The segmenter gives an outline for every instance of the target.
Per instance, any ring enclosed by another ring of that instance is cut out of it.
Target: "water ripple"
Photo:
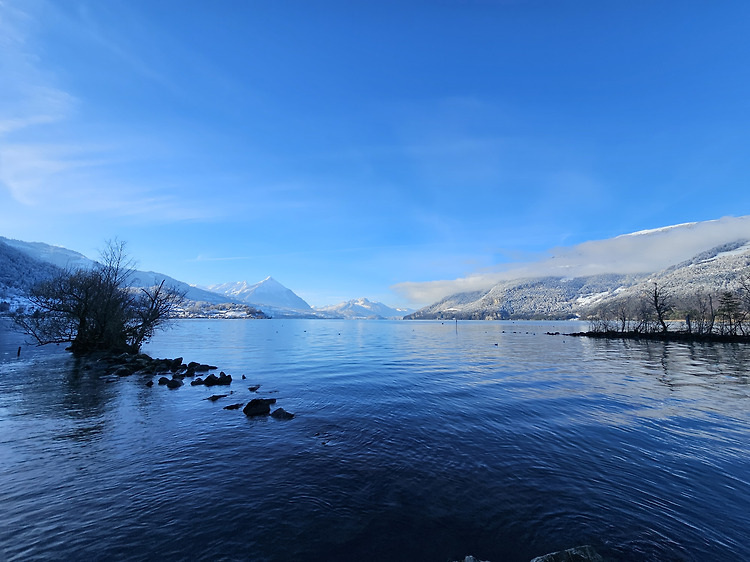
[[[750,560],[746,531],[750,523],[749,352],[741,346],[616,342],[544,336],[545,331],[572,331],[567,326],[483,322],[448,325],[437,322],[283,321],[183,322],[154,340],[147,352],[162,357],[192,355],[186,359],[217,364],[232,375],[246,374],[248,385],[232,383],[233,403],[251,399],[248,384],[261,384],[260,395],[276,397],[279,405],[297,414],[292,422],[247,418],[204,399],[210,389],[187,386],[172,392],[131,377],[110,382],[82,373],[62,350],[29,350],[16,359],[17,340],[6,332],[0,339],[0,500],[4,510],[0,538],[7,559],[220,560],[447,560],[473,553],[483,559],[517,561],[577,544],[591,543],[612,560]]]

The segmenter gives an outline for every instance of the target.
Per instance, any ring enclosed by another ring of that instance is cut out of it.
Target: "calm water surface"
[[[744,346],[596,340],[544,335],[548,331],[575,331],[577,325],[497,322],[415,322],[270,320],[266,321],[182,321],[155,338],[144,350],[151,355],[213,363],[234,377],[231,387],[146,388],[147,377],[98,377],[82,370],[62,348],[23,348],[20,358],[15,353],[23,338],[0,325],[0,557],[13,560],[373,560],[446,561],[472,554],[485,560],[514,562],[581,544],[592,544],[610,560],[750,560],[750,349]],[[261,384],[258,393],[297,415],[294,420],[252,419],[222,406],[251,399],[250,384]],[[213,403],[203,398],[230,390],[234,393]]]

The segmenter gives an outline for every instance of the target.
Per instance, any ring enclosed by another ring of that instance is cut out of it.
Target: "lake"
[[[545,334],[586,329],[577,323],[287,320],[186,320],[159,334],[143,350],[154,357],[176,357],[216,365],[234,378],[230,387],[184,386],[175,390],[145,384],[151,377],[101,377],[84,370],[61,346],[17,349],[24,338],[0,324],[0,559],[11,560],[396,560],[445,562],[472,554],[483,560],[519,562],[553,551],[589,543],[610,560],[637,561],[750,561],[750,346],[599,340]],[[277,398],[277,405],[297,415],[291,421],[252,417],[222,407],[256,397]],[[231,395],[213,402],[204,398],[232,391]]]

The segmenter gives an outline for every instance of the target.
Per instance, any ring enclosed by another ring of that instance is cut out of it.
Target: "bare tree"
[[[647,295],[648,299],[648,306],[655,315],[659,326],[662,332],[667,332],[669,327],[666,321],[669,313],[673,311],[674,307],[671,295],[664,289],[659,287],[655,281],[652,289],[648,291]]]
[[[30,299],[35,309],[34,314],[17,316],[16,321],[22,330],[36,340],[39,345],[50,343],[71,343],[70,349],[79,354],[98,350],[136,352],[171,315],[176,306],[182,302],[185,294],[164,285],[164,281],[151,288],[136,290],[131,285],[133,262],[125,255],[124,243],[110,240],[101,255],[101,261],[94,269],[65,272],[50,280],[41,283],[32,289]]]
[[[742,308],[740,300],[737,296],[729,291],[726,291],[721,294],[719,304],[718,313],[721,321],[720,328],[722,334],[734,336],[742,332],[742,324],[745,314]]]
[[[624,333],[631,330],[631,326],[630,325],[633,314],[632,305],[629,298],[627,298],[619,301],[616,305],[616,314],[620,329],[620,332]]]

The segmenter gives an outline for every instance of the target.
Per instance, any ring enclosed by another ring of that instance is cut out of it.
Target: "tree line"
[[[601,333],[654,334],[676,332],[700,336],[750,336],[750,273],[745,273],[738,278],[737,288],[733,290],[707,291],[700,291],[687,296],[677,296],[669,288],[654,282],[639,297],[622,298],[598,307],[588,316],[590,331]]]

